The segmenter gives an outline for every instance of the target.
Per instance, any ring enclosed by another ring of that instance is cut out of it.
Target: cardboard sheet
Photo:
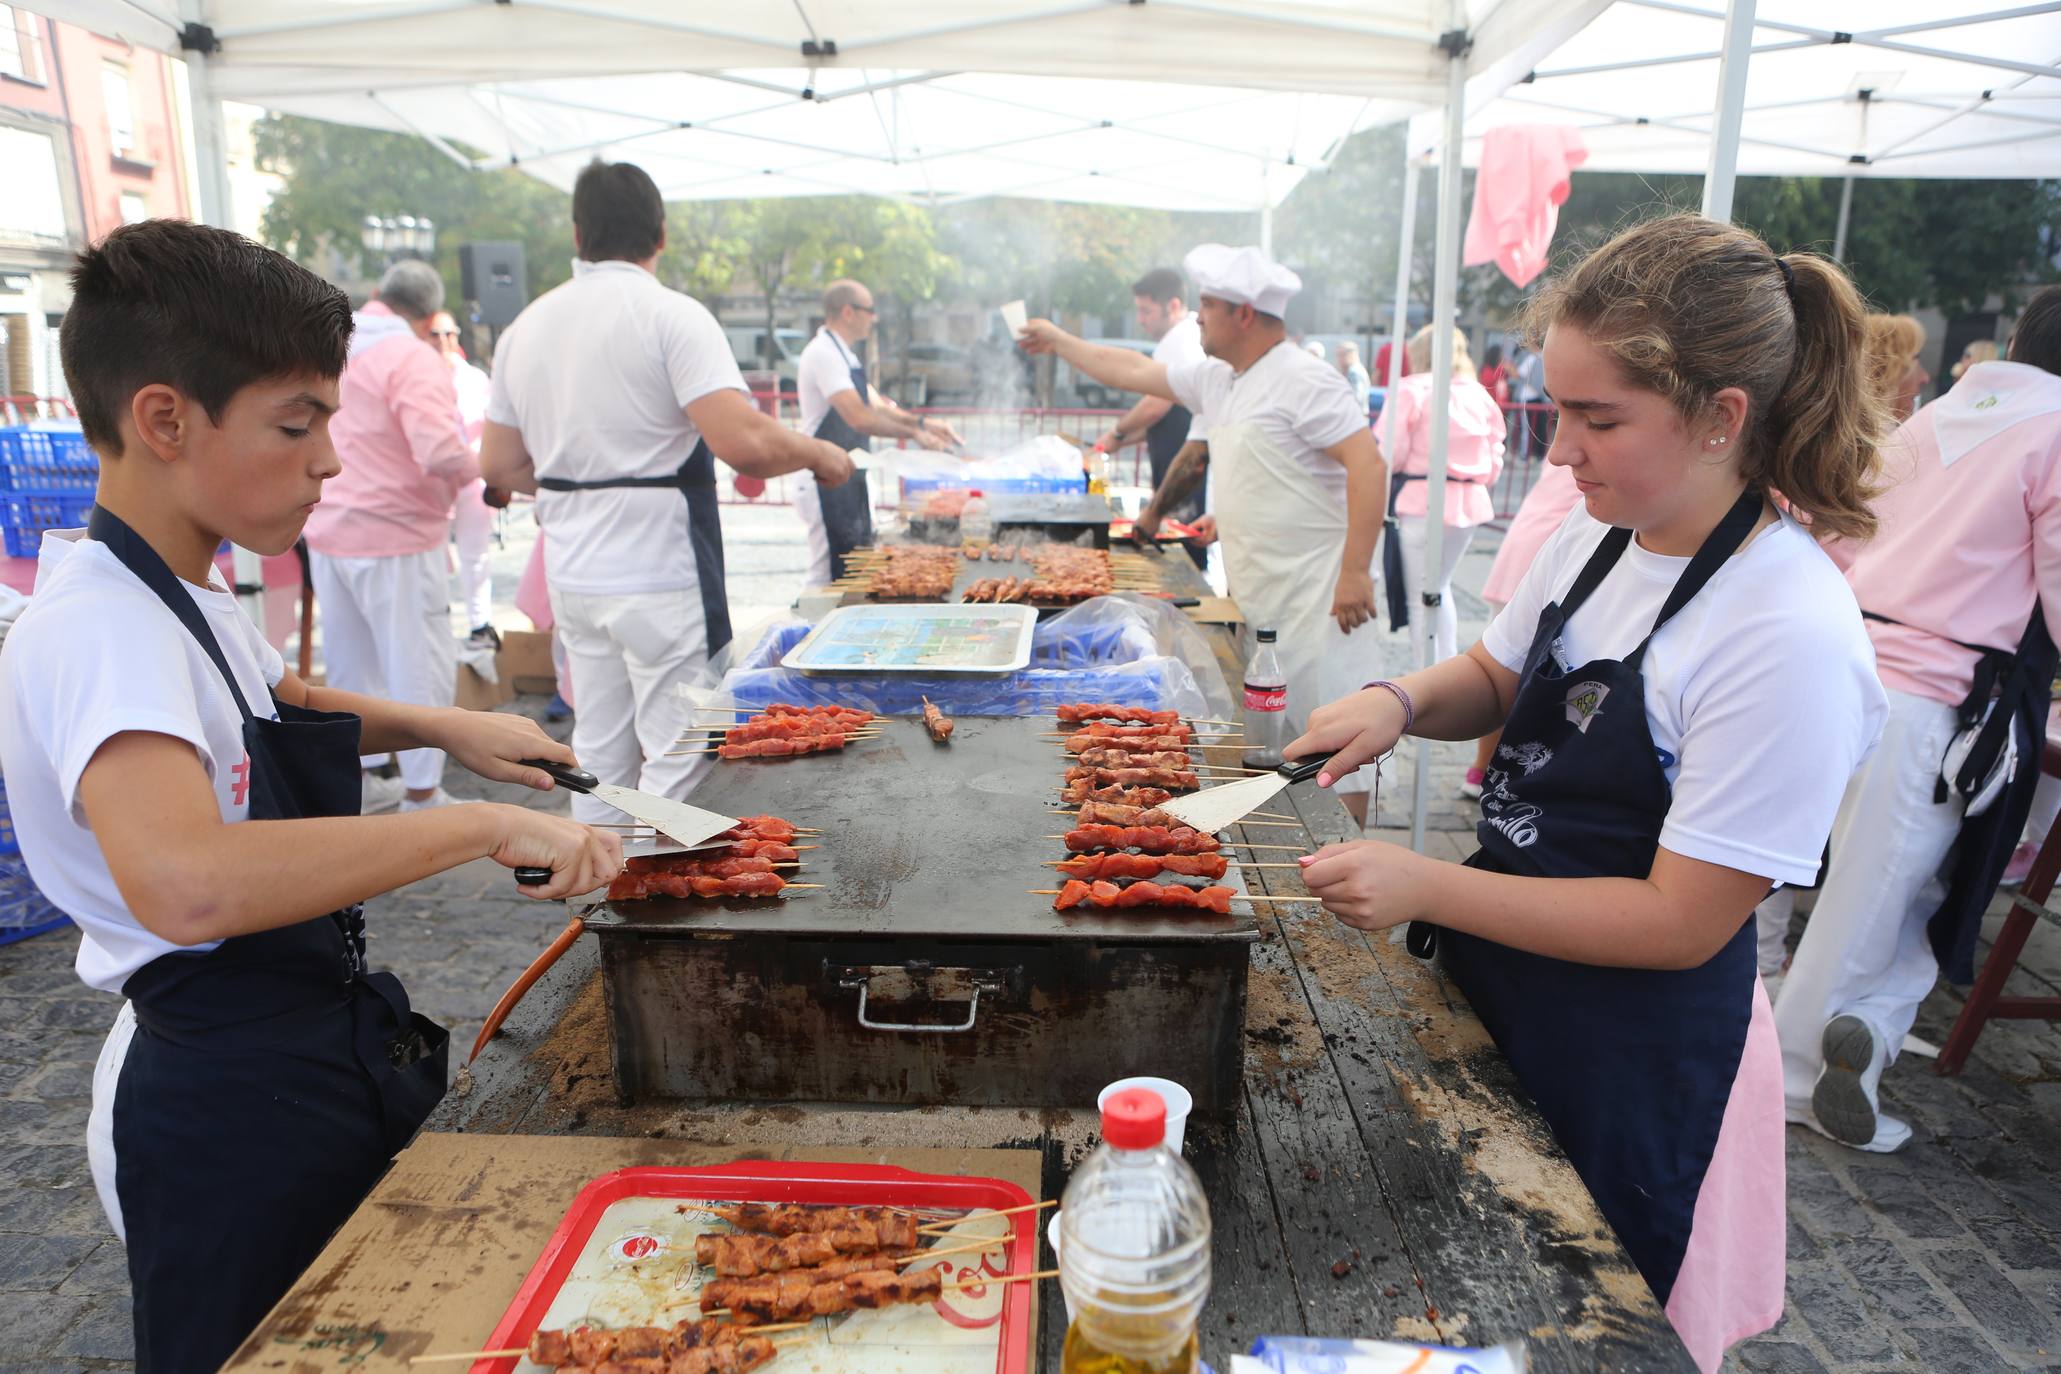
[[[227,1365],[224,1371],[288,1371],[292,1374],[325,1374],[329,1371],[407,1371],[413,1355],[480,1349],[580,1188],[599,1174],[634,1165],[710,1165],[741,1159],[794,1158],[897,1165],[924,1172],[1004,1178],[1038,1197],[1042,1155],[1036,1150],[791,1148],[777,1143],[694,1144],[677,1140],[434,1134],[422,1135],[397,1157],[393,1168]],[[458,1363],[430,1368],[466,1369]]]

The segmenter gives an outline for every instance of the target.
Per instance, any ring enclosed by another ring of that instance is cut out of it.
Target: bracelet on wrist
[[[1415,715],[1414,703],[1407,691],[1394,681],[1384,679],[1370,682],[1362,690],[1384,689],[1393,695],[1403,708],[1405,715],[1405,720],[1401,734],[1408,735],[1414,725]]]

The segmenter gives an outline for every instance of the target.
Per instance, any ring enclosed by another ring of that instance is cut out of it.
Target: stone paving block
[[[37,1234],[89,1234],[103,1214],[96,1194],[90,1186],[78,1188],[21,1187],[0,1192],[0,1232],[23,1232]]]
[[[2061,1343],[2061,1331],[2057,1331],[2053,1316],[2007,1280],[1990,1259],[1976,1250],[1958,1246],[1924,1252],[1923,1262],[1933,1275],[1957,1298],[2004,1354],[2019,1358],[2042,1357]]]
[[[0,1292],[0,1347],[11,1355],[33,1359],[47,1355],[92,1304],[90,1299],[57,1295]]]
[[[1788,1206],[1792,1215],[1800,1216],[1807,1229],[1817,1237],[1830,1237],[1872,1234],[1877,1228],[1877,1222],[1843,1180],[1813,1156],[1791,1153],[1787,1175]],[[1791,1126],[1788,1132],[1793,1142],[1799,1135],[1812,1136],[1805,1127]]]
[[[1856,1157],[1847,1170],[1852,1185],[1872,1209],[1890,1221],[1903,1235],[1916,1239],[1956,1239],[1966,1234],[1966,1225],[1942,1208],[1908,1169],[1880,1163],[1882,1157],[1854,1151]],[[1914,1142],[1908,1149],[1914,1153],[1938,1147]]]
[[[63,1235],[15,1235],[0,1244],[0,1292],[51,1292],[73,1273],[98,1244],[98,1237]]]
[[[1944,1328],[1905,1328],[1901,1334],[1914,1348],[1921,1367],[1936,1374],[2005,1374],[2014,1367],[1999,1355],[1980,1334],[1963,1327]]]
[[[38,1066],[33,1060],[23,1058],[14,1060],[0,1059],[0,1096],[6,1096],[14,1092],[37,1071]]]
[[[51,1000],[43,1003],[36,1024],[54,1030],[95,1031],[103,1035],[113,1022],[120,1005],[119,1000],[104,1000],[100,995],[76,1000]]]
[[[49,1064],[19,1090],[21,1095],[48,1101],[67,1099],[90,1099],[95,1064],[91,1061],[62,1061]]]
[[[1879,1317],[1902,1324],[1919,1323],[1945,1324],[1958,1320],[1957,1313],[1907,1252],[1893,1240],[1875,1237],[1845,1237],[1831,1242],[1831,1251],[1853,1279],[1864,1304]]]
[[[93,1360],[132,1361],[134,1357],[133,1316],[129,1299],[125,1296],[101,1299],[53,1347],[52,1354]]]
[[[2005,1268],[2013,1270],[2061,1270],[2061,1251],[2051,1244],[2026,1220],[2016,1217],[1972,1217],[1968,1223],[1969,1229]],[[2061,1210],[2061,1195],[2057,1195],[2056,1206]]]
[[[1735,1348],[1726,1362],[1726,1369],[1736,1368],[1755,1374],[1825,1374],[1825,1366],[1805,1345],[1789,1341],[1761,1340]]]
[[[68,1294],[93,1297],[97,1296],[118,1295],[126,1302],[130,1287],[126,1246],[111,1235],[102,1235],[99,1244],[59,1287],[58,1291]],[[125,1355],[110,1358],[129,1358]]]
[[[1788,1298],[1812,1334],[1842,1362],[1884,1362],[1899,1358],[1901,1353],[1890,1337],[1888,1331],[1867,1312],[1852,1286],[1833,1270],[1815,1267],[1789,1273]]]

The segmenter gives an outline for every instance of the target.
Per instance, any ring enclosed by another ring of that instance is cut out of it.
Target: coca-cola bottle
[[[1257,631],[1257,647],[1244,674],[1244,762],[1248,767],[1271,768],[1283,763],[1283,751],[1290,738],[1286,701],[1287,691],[1286,679],[1275,650],[1276,632],[1270,628]]]

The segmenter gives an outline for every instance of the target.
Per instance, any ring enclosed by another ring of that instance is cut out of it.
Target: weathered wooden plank
[[[1488,1036],[1457,993],[1383,934],[1366,937],[1318,911],[1296,909],[1279,918],[1306,991],[1425,1292],[1424,1338],[1483,1343],[1523,1337],[1536,1370],[1687,1370],[1694,1367],[1667,1319]],[[1290,800],[1318,843],[1357,837],[1336,799],[1313,788],[1296,788]],[[1287,889],[1300,890],[1297,874],[1268,870]]]

